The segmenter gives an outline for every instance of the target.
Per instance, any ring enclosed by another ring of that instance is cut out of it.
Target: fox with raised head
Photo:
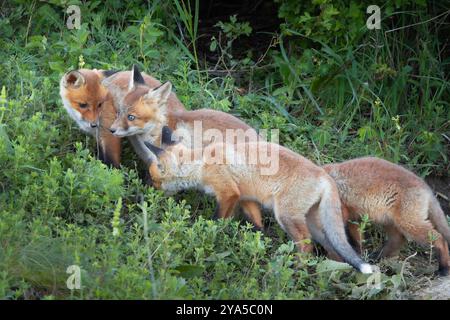
[[[155,186],[167,191],[174,192],[192,188],[196,188],[215,195],[217,202],[217,217],[227,217],[232,215],[234,207],[241,201],[255,201],[266,207],[273,209],[276,220],[294,241],[301,252],[312,252],[312,246],[307,240],[315,237],[309,231],[309,220],[319,224],[332,247],[344,260],[363,273],[371,273],[373,268],[362,260],[347,241],[342,217],[338,191],[334,181],[324,170],[307,159],[279,145],[261,141],[256,141],[239,144],[213,143],[200,150],[192,149],[178,142],[172,136],[169,128],[162,133],[162,149],[149,143],[145,143],[156,159],[148,166]],[[268,162],[260,162],[264,155],[260,152],[269,152],[272,160],[278,162],[273,171],[265,172]]]
[[[60,85],[60,94],[65,108],[70,116],[84,132],[97,137],[100,151],[100,159],[107,164],[112,165],[115,167],[120,167],[121,145],[120,138],[111,134],[109,128],[116,116],[115,97],[125,94],[128,89],[128,85],[133,72],[127,71],[120,71],[120,72],[100,70],[79,69],[68,72],[61,78]],[[173,93],[168,97],[167,108],[170,110],[184,110],[184,107]],[[158,87],[161,83],[157,80],[149,75],[143,74],[141,76],[146,85],[152,88]],[[110,87],[114,89],[114,93],[102,83],[103,80]]]
[[[166,126],[178,134],[183,135],[183,144],[190,146],[196,145],[201,147],[211,143],[214,137],[205,133],[209,131],[222,133],[222,138],[226,136],[227,131],[236,135],[247,134],[244,138],[251,140],[258,140],[258,135],[255,130],[239,119],[229,114],[219,111],[208,109],[201,109],[190,111],[168,108],[168,97],[172,89],[171,83],[167,82],[156,88],[149,87],[143,80],[138,70],[134,68],[127,94],[118,102],[119,108],[117,117],[110,128],[111,133],[118,137],[127,137],[135,139],[142,152],[138,152],[144,162],[150,162],[148,149],[144,146],[144,141],[150,142],[157,146],[160,142],[161,129]],[[194,131],[196,123],[199,125],[200,135],[196,135]]]
[[[118,137],[128,137],[138,155],[145,163],[150,164],[153,159],[153,155],[143,143],[148,142],[158,146],[160,144],[162,128],[166,127],[176,132],[184,145],[190,147],[194,146],[201,147],[209,144],[216,139],[220,140],[226,137],[234,141],[246,140],[250,141],[259,139],[257,132],[241,120],[229,114],[209,109],[201,109],[190,111],[168,108],[168,98],[172,88],[171,82],[167,82],[156,88],[149,87],[144,81],[138,70],[134,67],[127,94],[116,103],[119,105],[118,116],[110,128],[111,133]],[[242,201],[241,205],[247,217],[256,222],[255,227],[260,230],[262,226],[260,207],[252,201]],[[113,87],[105,85],[114,91]]]
[[[449,269],[449,256],[450,230],[447,220],[443,211],[429,186],[420,178],[413,173],[400,166],[379,158],[365,157],[323,166],[324,170],[335,180],[343,207],[343,216],[345,221],[358,221],[364,213],[375,223],[383,225],[388,237],[387,241],[382,250],[382,257],[397,255],[406,239],[413,240],[422,245],[428,245],[432,244],[439,260],[439,275],[448,275]],[[360,233],[356,224],[348,223],[348,228],[351,238],[360,243]]]

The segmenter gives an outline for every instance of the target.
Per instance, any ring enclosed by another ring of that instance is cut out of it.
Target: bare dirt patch
[[[413,294],[413,299],[428,300],[450,300],[450,277],[445,277],[437,278],[430,281],[429,284],[418,290]]]

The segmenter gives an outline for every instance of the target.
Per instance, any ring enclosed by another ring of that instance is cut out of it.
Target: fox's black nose
[[[110,128],[110,130],[109,128],[110,132],[114,134],[116,131],[116,129]]]
[[[95,123],[90,123],[91,128],[96,128],[97,126],[97,124]]]

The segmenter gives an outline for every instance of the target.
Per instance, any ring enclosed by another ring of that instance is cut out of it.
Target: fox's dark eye
[[[80,103],[79,106],[81,109],[86,109],[88,106],[88,104],[84,103]]]
[[[128,120],[131,121],[135,120],[135,116],[130,114],[130,115],[127,116]]]
[[[103,106],[103,102],[101,102],[98,104],[98,108],[101,108]]]

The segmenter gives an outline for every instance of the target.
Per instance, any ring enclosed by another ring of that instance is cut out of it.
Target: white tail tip
[[[369,264],[365,263],[361,265],[360,268],[361,273],[366,274],[371,274],[373,273],[373,269],[371,265]]]

